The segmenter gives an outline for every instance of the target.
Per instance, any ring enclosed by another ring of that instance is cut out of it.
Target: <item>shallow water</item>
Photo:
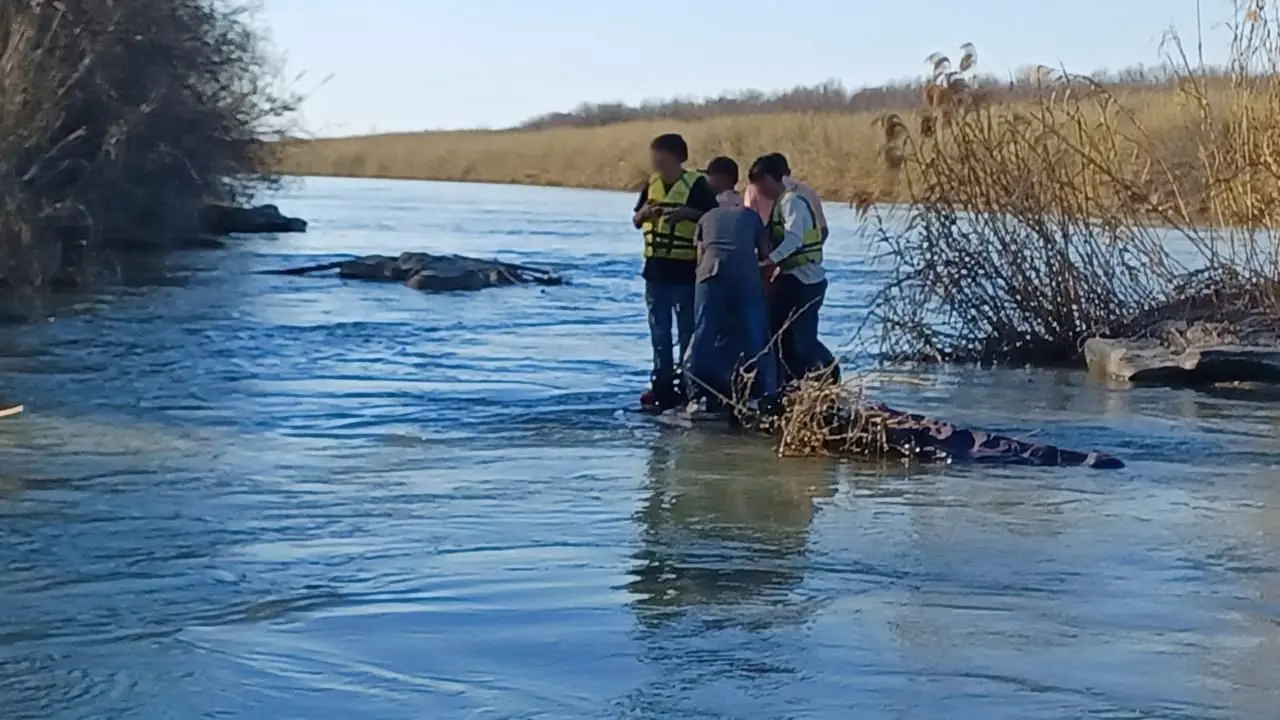
[[[870,467],[816,460],[776,460],[762,443],[721,434],[663,429],[624,413],[646,381],[647,345],[629,195],[556,189],[318,179],[286,191],[281,208],[312,221],[308,235],[246,240],[233,251],[173,257],[165,283],[138,279],[67,319],[0,333],[0,395],[27,403],[27,414],[0,423],[0,704],[5,718],[1063,718],[1273,718],[1280,701],[1280,408],[1177,391],[1112,388],[1074,373],[966,372],[925,377],[927,385],[885,385],[877,393],[894,404],[1078,449],[1101,449],[1126,459],[1127,470]],[[339,252],[459,251],[565,268],[572,284],[435,297],[395,286],[250,274]],[[856,329],[874,276],[852,215],[833,207],[832,289],[823,321],[836,346]]]

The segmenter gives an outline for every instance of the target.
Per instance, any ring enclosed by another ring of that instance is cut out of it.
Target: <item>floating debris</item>
[[[457,255],[434,255],[426,253],[405,252],[397,257],[372,255],[320,264],[264,272],[270,274],[299,276],[334,271],[342,278],[383,282],[398,282],[417,290],[440,292],[480,290],[485,288],[520,284],[561,285],[564,279],[550,270],[493,260],[478,259]]]

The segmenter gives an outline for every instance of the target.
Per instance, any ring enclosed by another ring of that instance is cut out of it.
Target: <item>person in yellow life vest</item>
[[[823,265],[823,252],[826,235],[823,231],[816,212],[804,194],[786,184],[787,168],[776,156],[765,155],[750,167],[749,180],[756,192],[771,204],[770,216],[767,224],[774,248],[761,265],[772,279],[770,304],[770,323],[772,332],[779,342],[784,382],[817,371],[830,371],[837,379],[839,374],[834,356],[818,337],[819,313],[828,285]]]
[[[693,332],[696,277],[696,252],[694,237],[697,222],[704,213],[719,206],[716,195],[703,175],[683,168],[688,159],[688,146],[679,134],[663,134],[650,143],[652,174],[640,193],[633,217],[633,225],[643,232],[645,297],[653,356],[651,387],[640,399],[644,405],[664,409],[680,406],[686,393],[677,375],[672,335],[673,317],[681,359],[685,357]]]

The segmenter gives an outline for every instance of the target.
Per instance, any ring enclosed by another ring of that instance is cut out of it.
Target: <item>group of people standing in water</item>
[[[689,153],[686,141],[677,133],[655,137],[650,146],[652,173],[635,206],[633,225],[643,233],[645,296],[653,353],[652,385],[642,398],[642,405],[658,409],[685,407],[691,412],[720,410],[723,399],[733,397],[733,379],[737,370],[755,371],[748,404],[774,397],[787,382],[813,372],[839,373],[833,355],[818,338],[818,314],[828,286],[823,265],[823,247],[830,234],[819,197],[811,188],[793,179],[785,156],[775,152],[756,159],[749,168],[745,193],[738,193],[739,166],[731,157],[715,157],[701,172],[685,169]],[[674,347],[679,346],[681,363],[677,365]]]

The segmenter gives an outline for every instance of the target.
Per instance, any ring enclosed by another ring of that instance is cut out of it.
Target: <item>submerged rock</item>
[[[406,252],[396,257],[372,255],[329,263],[267,272],[271,274],[303,275],[335,270],[341,278],[382,282],[398,282],[417,290],[438,292],[471,291],[492,287],[523,284],[558,285],[564,282],[559,276],[548,270],[521,265],[461,256]]]
[[[268,204],[248,208],[225,205],[209,205],[204,209],[201,219],[201,228],[204,233],[219,236],[233,234],[285,233],[306,232],[307,222],[302,219],[283,215],[276,205]]]

